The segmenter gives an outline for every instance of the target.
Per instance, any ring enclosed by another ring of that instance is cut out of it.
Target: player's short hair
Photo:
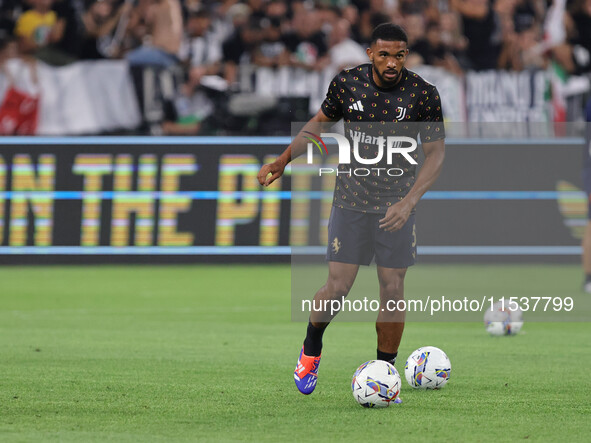
[[[372,33],[371,40],[370,44],[373,44],[379,39],[386,41],[402,41],[408,44],[408,38],[406,33],[402,27],[393,23],[383,23],[377,26],[376,26]]]

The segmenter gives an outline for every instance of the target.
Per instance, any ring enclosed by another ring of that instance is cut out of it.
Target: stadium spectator
[[[466,37],[463,35],[460,23],[460,19],[457,13],[452,11],[441,13],[439,21],[441,29],[441,40],[452,53],[455,58],[459,60],[463,58],[468,43]]]
[[[19,0],[0,0],[0,31],[4,36],[12,35],[14,31],[15,18],[21,15],[24,8],[23,3]]]
[[[421,39],[425,36],[426,24],[424,17],[420,14],[413,14],[404,16],[403,21],[404,21],[405,29],[409,29],[407,33],[409,41],[409,48],[414,48],[415,44]]]
[[[266,17],[265,2],[262,0],[246,0],[245,2],[249,7],[251,12],[250,14],[253,18],[261,20]]]
[[[314,12],[321,24],[321,29],[323,33],[327,36],[329,36],[333,28],[337,22],[342,16],[340,9],[336,6],[324,5],[320,4]]]
[[[394,15],[395,20],[399,20],[406,25],[405,17],[413,15],[420,15],[426,23],[430,23],[439,21],[440,14],[439,7],[446,7],[445,3],[440,4],[435,0],[399,0],[398,7],[396,12]]]
[[[32,55],[51,64],[64,64],[71,60],[60,51],[50,46],[58,42],[62,39],[64,31],[64,22],[58,19],[56,12],[52,10],[53,0],[30,0],[32,8],[24,12],[18,19],[15,26],[14,33],[19,42],[19,51],[25,55]]]
[[[69,56],[71,62],[75,61],[78,56],[80,39],[78,38],[81,31],[78,17],[83,13],[85,6],[83,0],[55,0],[52,9],[56,12],[57,18],[57,26],[63,27],[62,35],[60,40],[55,42],[55,48],[61,51]]]
[[[240,64],[244,64],[251,63],[253,54],[258,45],[262,40],[262,30],[259,20],[253,19],[247,23],[239,27],[223,44],[224,79],[231,85],[236,84],[238,77],[238,68]]]
[[[577,6],[572,15],[573,21],[575,25],[576,35],[572,42],[574,46],[573,51],[579,51],[581,55],[577,57],[579,71],[589,72],[590,61],[589,63],[591,51],[591,0],[579,0]]]
[[[247,5],[240,3],[236,3],[227,8],[221,7],[217,9],[216,16],[212,18],[212,32],[222,43],[232,36],[236,31],[244,26],[248,23],[251,11]]]
[[[406,66],[411,69],[419,65],[423,64],[423,59],[419,53],[415,51],[415,46],[424,35],[425,25],[423,16],[419,14],[410,14],[403,18],[407,31],[409,53],[406,59]]]
[[[13,38],[12,33],[9,34],[6,29],[0,28],[0,68],[8,60],[18,57],[19,54],[17,41]]]
[[[291,60],[292,66],[301,67],[312,70],[320,70],[327,66],[329,62],[327,51],[326,37],[321,30],[321,24],[317,15],[312,12],[304,10],[301,10],[293,15],[292,24],[293,31],[284,36],[284,41],[288,49],[292,55]]]
[[[516,0],[513,4],[513,19],[515,32],[520,33],[531,29],[537,25],[541,25],[545,11],[543,2],[531,0]]]
[[[501,27],[501,32],[502,36],[501,47],[497,61],[497,68],[508,70],[516,70],[519,65],[520,67],[520,55],[518,52],[519,49],[518,34],[515,29],[515,24],[513,20],[513,6],[508,0],[502,0],[497,3],[496,13],[497,12]]]
[[[398,7],[398,11],[404,16],[418,14],[422,14],[424,10],[428,8],[429,4],[429,0],[399,0]]]
[[[290,24],[289,9],[285,1],[278,0],[271,0],[266,6],[266,17],[270,22],[272,24],[278,24],[281,34],[281,38],[283,41],[283,35],[290,30]]]
[[[517,70],[522,69],[545,69],[547,65],[547,60],[538,49],[539,42],[543,39],[543,33],[540,25],[535,25],[530,28],[521,32],[519,35],[519,51],[521,55],[521,64],[517,68]]]
[[[282,38],[281,29],[281,22],[276,18],[271,19],[264,19],[262,22],[262,41],[255,49],[253,53],[253,63],[258,66],[275,67],[288,65],[290,60],[290,54]]]
[[[502,45],[497,66],[500,69],[515,71],[534,68],[541,68],[545,67],[545,61],[540,51],[537,51],[537,44],[542,39],[540,23],[536,9],[526,0],[516,2],[503,0],[497,3],[496,11],[501,21],[502,33]]]
[[[398,0],[369,0],[368,5],[368,9],[373,13],[380,12],[390,16],[396,11],[397,7]],[[418,0],[412,0],[414,4]]]
[[[569,74],[582,74],[591,71],[591,0],[577,0],[566,15],[566,19],[568,40],[566,44],[556,47],[554,53],[558,60]]]
[[[179,0],[153,0],[144,10],[143,22],[145,23],[146,28],[142,44],[139,48],[133,50],[125,56],[131,66],[143,66],[148,65],[166,68],[174,65],[179,62],[178,54],[180,49],[183,35],[183,20]],[[48,1],[46,0],[36,0],[39,1]]]
[[[462,23],[463,32],[468,41],[466,50],[467,64],[464,68],[478,70],[496,69],[501,46],[502,33],[497,15],[490,4],[489,0],[450,0],[450,6],[460,14]]]
[[[122,51],[125,52],[131,49],[141,46],[143,40],[147,32],[147,26],[145,22],[146,16],[146,12],[150,4],[150,0],[136,0],[133,8],[131,11],[128,23],[126,29]]]
[[[174,105],[174,114],[167,117],[174,117],[162,122],[162,132],[167,135],[196,135],[201,127],[201,122],[211,114],[215,105],[206,92],[199,88],[203,80],[209,76],[214,76],[221,73],[222,46],[217,34],[212,31],[212,17],[209,11],[196,5],[189,13],[186,26],[186,35],[182,45],[180,58],[188,68],[188,79],[178,92]],[[216,78],[218,84],[224,82],[220,78]]]
[[[342,18],[346,19],[348,21],[352,28],[352,35],[353,33],[353,29],[356,25],[359,19],[359,12],[356,6],[351,4],[342,8],[341,13]]]
[[[265,7],[265,14],[266,18],[273,19],[278,19],[281,21],[287,17],[288,13],[288,7],[285,1],[279,0],[270,0]]]
[[[187,36],[183,44],[182,54],[181,58],[185,60],[189,67],[189,79],[186,85],[186,93],[189,94],[199,85],[203,76],[218,74],[221,68],[222,50],[221,42],[217,38],[211,31],[211,14],[204,9],[190,14],[187,23]]]
[[[89,6],[83,14],[81,18],[83,29],[79,52],[79,58],[86,59],[117,58],[122,56],[123,48],[122,44],[127,28],[133,6],[130,1],[126,1],[116,8],[113,3],[103,0],[90,0]]]
[[[289,17],[292,18],[297,14],[303,12],[308,11],[312,12],[313,6],[309,3],[308,3],[304,0],[294,0],[289,3]]]
[[[425,37],[419,40],[413,47],[413,52],[421,56],[424,64],[441,67],[458,75],[462,75],[462,70],[458,62],[449,48],[444,43],[442,39],[442,33],[439,24],[435,22],[431,22],[426,27]]]
[[[391,21],[390,16],[380,12],[372,12],[367,10],[360,13],[357,23],[353,28],[354,39],[364,47],[368,47],[371,40],[371,34],[373,29],[379,24]],[[408,23],[404,22],[405,28],[409,28]]]
[[[18,46],[16,38],[14,34],[15,18],[22,14],[22,4],[17,0],[2,0],[0,3],[0,48],[0,52],[2,55],[2,60],[16,56],[18,52]]]
[[[353,67],[366,62],[367,58],[366,52],[364,48],[350,38],[351,26],[349,22],[344,18],[339,20],[333,27],[329,39],[330,70],[335,74],[346,68]]]

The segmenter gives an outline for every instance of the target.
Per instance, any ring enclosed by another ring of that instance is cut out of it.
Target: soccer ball
[[[487,310],[484,316],[485,329],[493,336],[515,335],[520,331],[523,325],[523,311],[517,306],[514,310],[509,307],[515,307],[516,303],[514,302],[509,303],[509,300],[500,300]]]
[[[401,379],[399,374],[393,365],[385,361],[379,360],[372,360],[366,362],[359,366],[352,378],[352,392],[355,399],[361,406],[369,408],[376,407],[386,407],[397,398],[400,391],[401,383]]]
[[[405,377],[410,386],[417,389],[438,389],[443,387],[449,380],[451,373],[451,363],[445,352],[436,347],[430,346],[425,346],[414,351],[408,358],[405,367]]]

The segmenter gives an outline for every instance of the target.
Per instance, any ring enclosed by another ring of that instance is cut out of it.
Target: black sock
[[[306,337],[304,341],[304,354],[308,356],[320,356],[322,348],[322,339],[326,326],[320,328],[314,327],[310,321],[307,328],[307,333]]]
[[[393,365],[395,364],[398,353],[397,352],[393,353],[389,353],[383,352],[378,349],[377,350],[377,359],[385,361]]]
[[[591,274],[586,274],[585,278],[585,282],[587,283],[591,282]]]

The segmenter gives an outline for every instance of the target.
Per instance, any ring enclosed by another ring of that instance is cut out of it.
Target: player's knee
[[[403,298],[403,279],[394,279],[380,284],[382,292],[387,298],[394,299],[399,299]]]
[[[345,281],[338,279],[329,278],[326,284],[326,288],[330,294],[331,298],[336,299],[343,298],[347,296],[351,288],[351,284]]]

